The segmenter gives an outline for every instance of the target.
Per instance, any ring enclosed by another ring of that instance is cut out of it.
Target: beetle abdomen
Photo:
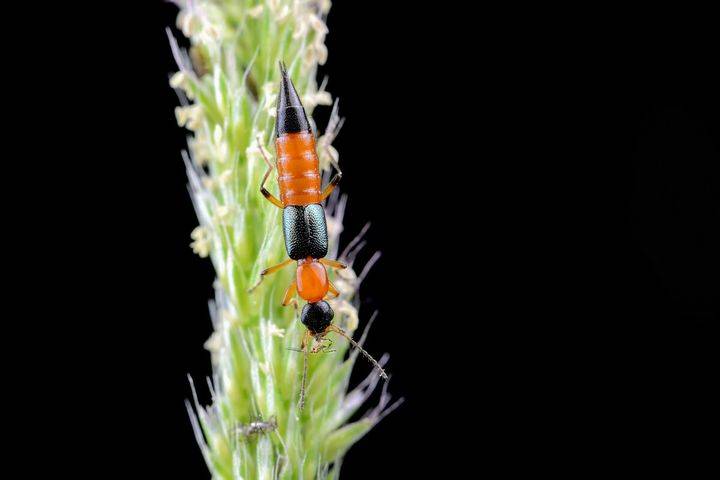
[[[292,260],[298,260],[310,257],[318,259],[326,257],[328,249],[328,238],[326,222],[323,207],[318,204],[311,204],[306,206],[286,206],[283,211],[283,225],[287,254]]]
[[[294,205],[305,205],[319,203],[320,199],[321,177],[319,171],[319,163],[316,151],[314,135],[308,131],[306,132],[290,133],[279,136],[276,140],[278,179],[281,200],[285,206]]]

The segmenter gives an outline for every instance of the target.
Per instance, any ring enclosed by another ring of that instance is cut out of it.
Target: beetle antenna
[[[308,367],[309,344],[308,339],[309,335],[307,331],[306,332],[303,339],[302,345],[303,359],[303,371],[300,390],[300,397],[298,405],[299,410],[303,410],[305,402],[306,386]]]
[[[385,380],[388,380],[388,376],[380,364],[365,350],[342,329],[334,325],[330,325],[328,329],[346,338],[351,345],[356,349],[369,361],[373,364],[373,365],[379,372],[380,377]]]

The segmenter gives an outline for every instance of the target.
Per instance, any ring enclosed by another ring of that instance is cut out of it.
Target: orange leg
[[[269,192],[265,187],[266,182],[273,169],[273,165],[265,154],[264,148],[261,144],[259,136],[256,142],[258,142],[258,146],[263,157],[263,158],[268,166],[268,168],[265,173],[262,181],[260,190],[264,197],[274,205],[281,209],[285,207],[280,200]]]
[[[339,261],[323,258],[319,260],[320,263],[331,268],[338,269],[343,269],[347,268],[347,265]]]
[[[322,201],[328,197],[339,183],[342,177],[342,173],[337,163],[328,148],[327,150],[328,157],[331,163],[337,171],[337,172],[322,192],[320,197],[320,201]]]
[[[247,292],[253,292],[262,282],[265,276],[275,273],[285,267],[291,264],[295,260],[289,259],[281,263],[271,267],[267,268],[260,273],[260,278],[258,282],[252,287]]]
[[[288,286],[285,292],[282,304],[282,306],[286,306],[292,303],[296,310],[298,309],[298,303],[296,298],[294,298],[297,291],[297,284],[295,280]]]
[[[334,286],[331,282],[328,282],[328,290],[332,295],[332,297],[327,296],[324,298],[336,298],[340,296],[340,294],[339,292]]]

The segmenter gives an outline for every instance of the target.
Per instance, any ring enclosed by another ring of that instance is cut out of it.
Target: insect
[[[244,425],[239,425],[237,429],[238,434],[244,437],[249,437],[260,434],[264,433],[268,433],[273,431],[277,429],[277,421],[275,417],[271,417],[268,421],[263,421],[259,418]]]
[[[325,337],[328,333],[333,332],[344,337],[370,361],[384,380],[388,378],[380,364],[354,341],[344,330],[332,323],[334,312],[326,300],[330,294],[336,297],[339,293],[329,280],[326,268],[343,269],[348,267],[341,262],[324,258],[328,251],[328,237],[324,208],[320,203],[329,196],[340,181],[342,174],[336,162],[330,157],[336,172],[327,186],[321,190],[321,178],[314,136],[303,106],[284,65],[280,62],[281,82],[277,103],[276,130],[276,152],[280,200],[264,187],[274,167],[263,151],[263,157],[268,166],[261,184],[260,190],[263,196],[274,205],[283,210],[283,230],[286,248],[289,259],[262,271],[260,279],[251,291],[258,287],[265,276],[275,273],[295,262],[297,266],[295,278],[285,292],[282,305],[286,306],[292,303],[297,308],[296,294],[307,302],[302,309],[300,319],[307,329],[301,343],[304,359],[299,406],[304,406],[308,353],[329,352],[330,339]],[[310,350],[313,339],[318,343]]]

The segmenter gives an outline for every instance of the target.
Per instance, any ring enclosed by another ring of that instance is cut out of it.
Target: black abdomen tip
[[[310,131],[310,125],[303,106],[293,84],[286,71],[283,64],[280,62],[281,78],[280,89],[277,102],[276,131],[277,136],[289,133],[297,133]]]

